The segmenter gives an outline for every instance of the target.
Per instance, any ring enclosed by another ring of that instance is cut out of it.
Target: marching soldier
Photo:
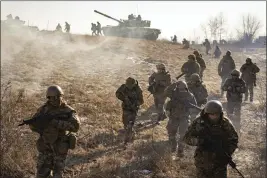
[[[138,81],[133,78],[130,77],[126,79],[126,83],[121,85],[117,90],[115,94],[118,99],[122,101],[122,112],[123,110],[122,117],[123,123],[126,135],[125,136],[124,144],[126,145],[129,141],[133,141],[133,128],[140,105],[144,103],[142,91],[138,84]]]
[[[222,88],[223,85],[226,80],[230,75],[231,71],[235,69],[236,68],[235,63],[231,55],[231,51],[228,50],[226,53],[225,57],[224,55],[223,57],[220,61],[218,67],[218,74],[221,78],[222,80],[221,84],[221,88]],[[222,98],[224,94],[224,91],[221,89],[221,96]]]
[[[222,88],[225,91],[227,91],[227,96],[226,94],[227,102],[227,110],[228,118],[229,116],[232,120],[238,132],[240,131],[241,124],[240,126],[241,118],[241,109],[242,97],[246,90],[246,83],[240,78],[240,72],[236,69],[232,71],[231,74],[232,77],[227,79],[224,84]]]
[[[216,100],[212,100],[207,103],[205,107],[201,112],[200,116],[196,118],[193,122],[188,128],[183,139],[186,144],[193,146],[197,146],[194,157],[195,161],[196,170],[197,178],[227,178],[227,165],[234,163],[230,163],[231,156],[237,148],[238,141],[238,137],[237,133],[230,120],[225,117],[223,112],[222,104]]]
[[[63,171],[65,166],[64,163],[68,153],[68,149],[74,149],[76,144],[76,136],[71,132],[77,132],[80,126],[80,122],[75,110],[66,103],[63,98],[64,94],[62,90],[58,85],[48,87],[47,91],[46,96],[48,100],[44,105],[39,108],[37,112],[33,117],[37,117],[46,114],[61,114],[65,117],[62,120],[57,117],[53,118],[48,124],[47,128],[43,129],[37,127],[30,124],[31,130],[40,134],[40,136],[37,142],[37,149],[39,153],[37,163],[37,178],[48,178],[53,170],[53,178],[62,178]]]
[[[201,71],[200,65],[197,63],[196,58],[194,54],[188,56],[188,61],[183,64],[181,68],[182,73],[186,74],[185,75],[185,80],[187,83],[190,79],[190,76],[194,73],[200,74],[200,69]]]
[[[245,94],[245,101],[249,100],[248,99],[248,92],[250,95],[250,102],[253,102],[254,91],[253,90],[254,86],[256,86],[256,72],[257,74],[260,70],[258,66],[254,63],[253,64],[251,58],[247,58],[246,61],[246,63],[241,66],[240,70],[242,73],[241,77],[245,82],[247,86]]]
[[[163,105],[166,98],[164,95],[164,91],[171,83],[171,77],[168,71],[166,71],[166,68],[164,64],[159,64],[155,67],[157,68],[157,72],[154,72],[149,78],[149,86],[148,90],[152,93],[154,98],[154,102],[158,115],[158,117],[157,122],[158,122],[166,118],[166,117],[163,111]]]
[[[196,101],[194,95],[190,92],[189,91],[187,85],[184,81],[179,81],[175,84],[175,88],[171,84],[165,91],[165,95],[170,99],[168,103],[166,105],[166,111],[169,118],[169,120],[166,128],[167,128],[170,143],[172,152],[176,152],[177,157],[183,157],[184,155],[184,145],[182,141],[182,139],[188,126],[190,117],[190,108],[191,108],[196,105]],[[179,135],[179,139],[177,142],[176,137],[178,131]]]

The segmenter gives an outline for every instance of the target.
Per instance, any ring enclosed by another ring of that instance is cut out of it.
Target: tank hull
[[[134,38],[152,40],[157,40],[158,37],[161,32],[159,29],[148,28],[142,27],[128,27],[110,26],[104,26],[106,27],[102,27],[103,32],[105,36],[114,36],[128,38]]]

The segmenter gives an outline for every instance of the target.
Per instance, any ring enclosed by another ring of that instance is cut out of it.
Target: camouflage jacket
[[[227,165],[227,161],[223,160],[221,156],[225,150],[228,155],[232,155],[237,147],[238,141],[238,136],[236,131],[230,120],[222,115],[221,118],[217,124],[212,124],[208,119],[206,115],[202,109],[199,117],[196,118],[188,128],[183,139],[186,144],[193,146],[197,146],[195,153],[195,160],[197,165],[206,166],[212,164],[220,164]],[[217,145],[208,144],[210,145],[205,145],[206,141],[211,139],[214,142],[210,142]]]
[[[218,75],[222,76],[226,76],[230,74],[232,70],[234,70],[236,68],[235,63],[232,57],[231,56],[227,56],[225,55],[220,61],[218,67]]]
[[[206,104],[208,95],[208,93],[205,85],[201,83],[197,84],[193,84],[189,83],[188,86],[189,91],[193,94],[197,102],[197,103],[199,106],[203,104]]]
[[[175,88],[174,90],[166,92],[168,91],[166,90],[165,96],[169,98],[170,98],[169,104],[168,104],[169,106],[167,107],[170,112],[170,117],[173,118],[178,118],[184,116],[189,116],[190,114],[190,108],[192,108],[191,104],[192,105],[197,105],[194,95],[190,92],[188,91],[182,92]]]
[[[33,117],[43,114],[49,113],[51,114],[70,113],[67,118],[61,119],[55,118],[49,123],[48,127],[43,130],[41,134],[40,130],[37,128],[31,127],[31,124],[30,126],[31,130],[35,132],[38,132],[45,143],[53,143],[59,138],[63,137],[69,132],[77,132],[79,129],[80,125],[80,121],[78,116],[77,115],[75,110],[64,102],[63,102],[59,108],[55,108],[51,107],[48,103],[46,103],[38,109],[36,114]]]
[[[227,91],[227,95],[226,96],[228,101],[238,102],[242,102],[242,96],[244,92],[245,94],[246,88],[246,83],[241,79],[240,78],[236,79],[228,78],[223,85],[222,88],[223,91]]]
[[[126,110],[130,110],[134,112],[138,112],[136,111],[140,108],[138,107],[144,103],[142,91],[139,85],[135,85],[135,87],[131,90],[127,88],[125,84],[123,84],[117,89],[116,93],[115,93],[117,98],[122,101],[122,108]]]
[[[200,74],[200,69],[201,71],[200,65],[196,62],[192,62],[186,61],[188,62],[185,62],[181,68],[182,73],[185,73],[185,77],[189,77],[190,76],[194,73]]]
[[[171,77],[169,73],[169,72],[160,73],[154,72],[149,78],[149,85],[154,85],[155,89],[155,93],[163,93],[167,86],[168,87],[171,83]]]
[[[257,74],[260,70],[259,68],[256,64],[250,63],[252,64],[243,64],[240,69],[240,72],[242,72],[241,78],[247,83],[245,84],[253,84],[253,83],[256,79],[256,72]]]
[[[199,65],[200,65],[201,71],[204,71],[206,69],[206,65],[204,59],[199,56],[197,56],[196,59]]]

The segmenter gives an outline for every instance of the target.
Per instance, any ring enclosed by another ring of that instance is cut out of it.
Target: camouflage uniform
[[[133,126],[136,118],[139,107],[141,105],[144,103],[142,91],[138,84],[138,82],[134,79],[130,77],[128,79],[127,77],[126,83],[121,85],[117,90],[116,93],[116,97],[120,100],[122,101],[122,108],[123,112],[122,115],[122,119],[125,131],[126,131],[130,123],[132,127]],[[125,140],[126,138],[125,143],[129,141],[130,137],[129,139],[126,135]]]
[[[231,71],[235,69],[236,68],[235,63],[232,57],[231,56],[231,52],[229,51],[227,51],[225,56],[223,56],[223,57],[219,63],[218,68],[218,75],[222,78],[221,87],[222,87],[227,78],[230,76]],[[221,95],[222,97],[224,93],[222,89],[221,91]]]
[[[196,57],[196,60],[200,66],[201,70],[200,68],[200,75],[199,73],[201,80],[203,77],[203,73],[206,68],[206,65],[204,60],[200,55],[198,51],[194,51],[193,53]]]
[[[41,131],[37,128],[30,125],[31,130],[40,134],[40,136],[36,143],[37,149],[39,153],[37,163],[37,178],[48,178],[53,170],[53,178],[62,178],[63,170],[65,166],[64,163],[67,156],[68,150],[74,148],[70,148],[70,132],[77,132],[80,126],[80,122],[75,110],[64,102],[62,98],[61,98],[58,106],[52,105],[50,101],[49,101],[39,108],[37,112],[34,117],[39,115],[48,113],[52,114],[69,113],[67,117],[63,120],[61,119],[55,118],[49,123],[48,127]],[[59,91],[61,92],[60,96],[64,94],[59,86],[52,86],[48,88],[47,98],[56,96],[57,97],[60,95],[53,95],[53,91]]]
[[[153,73],[149,78],[149,85],[152,86],[153,84],[154,88],[153,96],[154,98],[154,103],[157,110],[158,116],[158,121],[165,119],[165,116],[163,110],[163,105],[166,98],[164,95],[164,91],[171,83],[171,77],[168,71],[166,73],[164,64],[158,64],[157,67],[158,72]]]
[[[216,45],[216,48],[214,52],[214,56],[215,58],[219,58],[221,54],[221,52],[220,48]]]
[[[184,44],[183,49],[188,49],[190,45],[188,40],[187,40],[184,38],[182,42],[183,46]]]
[[[208,94],[206,87],[202,82],[198,74],[192,74],[190,78],[190,82],[188,82],[188,87],[189,91],[193,94],[196,100],[198,106],[201,107],[201,106],[206,104],[207,100]],[[196,119],[195,118],[199,112],[198,110],[194,109],[192,109],[192,111],[191,118],[194,119]]]
[[[240,131],[241,114],[241,110],[242,96],[246,89],[246,84],[240,77],[239,79],[240,73],[238,70],[234,70],[231,72],[232,78],[228,78],[225,82],[222,88],[225,91],[227,91],[227,96],[226,94],[227,100],[227,111],[228,117],[232,117],[234,116],[236,118],[231,118],[233,121],[233,123],[238,131]],[[235,114],[234,112],[235,110]]]
[[[97,35],[101,35],[100,34],[102,35],[102,33],[101,30],[102,32],[101,24],[98,22],[97,21],[97,26],[96,27],[97,31]]]
[[[214,102],[213,100],[210,100],[202,111],[199,117],[197,117],[189,127],[183,139],[187,144],[193,146],[197,146],[194,157],[195,161],[196,170],[197,178],[227,178],[227,170],[228,158],[225,156],[224,151],[231,156],[234,152],[237,147],[238,141],[238,137],[237,133],[230,120],[223,116],[222,109],[218,108],[214,108],[217,110],[220,109],[220,113],[215,113],[218,114],[218,119],[215,121],[211,121],[208,114],[214,114],[207,106]],[[221,108],[221,102],[220,106]]]
[[[206,54],[208,55],[210,53],[208,53],[211,48],[210,41],[209,43],[208,39],[205,39],[205,42],[203,43],[206,49]]]
[[[200,70],[201,70],[200,66],[196,61],[195,55],[189,55],[188,58],[189,60],[183,64],[183,66],[181,68],[182,73],[185,73],[185,81],[188,82],[190,78],[191,74],[195,73],[200,74]]]
[[[249,100],[248,99],[248,91],[250,94],[250,101],[253,102],[253,91],[254,85],[256,81],[256,72],[257,74],[260,70],[255,63],[254,65],[249,57],[248,59],[247,57],[246,62],[246,63],[241,66],[240,70],[242,73],[241,77],[245,82],[247,86],[245,94],[245,101]]]
[[[170,143],[172,152],[175,152],[178,146],[177,155],[178,156],[183,156],[184,146],[184,145],[181,141],[184,135],[189,123],[190,113],[189,109],[191,108],[190,104],[196,105],[196,101],[193,94],[188,91],[186,83],[183,81],[178,81],[176,84],[175,88],[172,90],[168,88],[166,90],[166,96],[171,99],[170,100],[166,109],[169,113],[169,120],[166,128],[167,128]],[[177,143],[176,136],[178,131],[179,133],[179,139]],[[169,86],[172,88],[173,86],[174,85]]]
[[[56,31],[58,31],[62,32],[62,28],[60,24],[58,22],[57,28],[56,26]]]
[[[65,24],[65,30],[68,34],[70,31],[70,23],[69,25],[66,21]]]

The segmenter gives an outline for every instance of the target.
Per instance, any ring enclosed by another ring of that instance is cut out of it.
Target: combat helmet
[[[240,76],[240,72],[236,69],[234,69],[231,73],[232,76],[238,76],[239,77]]]
[[[129,76],[126,80],[126,84],[125,82],[126,87],[131,89],[132,88],[133,88],[136,83],[136,80],[134,78],[130,77]]]
[[[197,82],[201,81],[199,74],[195,73],[190,76],[190,80],[193,82]]]
[[[200,56],[199,52],[196,50],[192,53],[196,56]]]
[[[51,96],[63,96],[64,94],[64,93],[60,86],[56,85],[51,85],[53,86],[49,86],[46,93],[46,97],[49,98]]]
[[[162,63],[156,65],[157,70],[165,70],[166,66],[165,68],[165,65]]]
[[[252,63],[252,59],[251,58],[247,58],[246,61],[246,63]]]
[[[207,102],[204,109],[204,112],[210,114],[221,114],[223,111],[222,103],[220,101],[216,100],[211,100]]]
[[[227,56],[230,56],[231,55],[231,51],[229,49],[226,53]]]
[[[196,61],[196,56],[194,54],[190,54],[189,56],[188,54],[188,59],[191,60]]]

